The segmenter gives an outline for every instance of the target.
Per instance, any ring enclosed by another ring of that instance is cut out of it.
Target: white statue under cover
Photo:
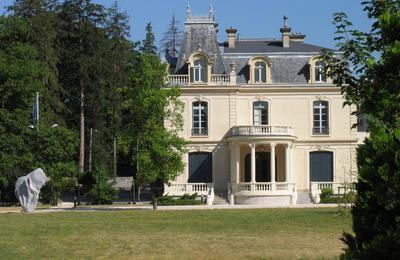
[[[18,198],[23,209],[23,211],[33,213],[36,207],[39,196],[40,190],[45,184],[49,179],[41,168],[38,168],[25,176],[19,177],[16,182],[15,187],[15,194],[17,198]]]

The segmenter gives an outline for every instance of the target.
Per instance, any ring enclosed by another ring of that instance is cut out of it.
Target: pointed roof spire
[[[213,19],[214,21],[214,10],[212,5],[210,2],[209,7],[209,18]]]
[[[186,10],[186,14],[187,18],[190,18],[192,15],[191,7],[190,7],[189,3],[187,3]]]

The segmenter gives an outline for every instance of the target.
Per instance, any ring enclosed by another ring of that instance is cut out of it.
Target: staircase
[[[215,193],[214,196],[213,205],[229,205],[229,203],[227,199],[227,195],[223,193]]]
[[[298,191],[297,194],[297,200],[296,204],[312,204],[312,199],[311,201],[310,193],[307,191]]]

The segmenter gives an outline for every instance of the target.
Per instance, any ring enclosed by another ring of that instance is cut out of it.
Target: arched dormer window
[[[323,61],[317,61],[315,64],[315,82],[326,82],[327,80],[325,68],[326,68],[326,63]]]
[[[250,68],[250,72],[249,83],[252,84],[262,84],[262,83],[266,84],[271,83],[271,62],[269,58],[264,56],[260,56],[256,57],[253,57],[253,58],[249,60],[248,64]]]
[[[210,82],[211,67],[212,63],[210,59],[207,54],[201,51],[197,51],[190,55],[187,62],[188,63],[189,71],[189,75],[190,83],[199,84],[203,84],[209,82]]]
[[[326,71],[327,63],[324,61],[320,59],[321,58],[317,56],[310,59],[309,64],[310,70],[310,74],[309,83],[332,83],[332,79],[328,77]]]
[[[259,61],[255,63],[254,72],[254,77],[255,83],[266,83],[266,63],[261,61]]]
[[[197,60],[194,62],[194,66],[192,68],[193,77],[193,81],[192,82],[198,83],[207,82],[207,76],[206,78],[207,72],[206,62],[203,60]]]

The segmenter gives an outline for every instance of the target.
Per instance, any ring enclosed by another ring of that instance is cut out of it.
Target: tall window
[[[193,102],[192,111],[193,118],[193,122],[192,135],[208,135],[208,106],[207,102]]]
[[[191,183],[211,183],[212,181],[212,153],[204,152],[192,152],[194,153],[189,153],[189,171],[188,182]]]
[[[326,68],[326,63],[323,61],[317,61],[315,64],[315,81],[318,82],[325,82],[327,81],[326,77],[325,66]]]
[[[367,132],[368,130],[368,124],[367,117],[364,115],[358,115],[357,118],[357,131],[360,132]]]
[[[329,125],[328,116],[329,110],[327,101],[314,101],[313,106],[313,134],[329,134]]]
[[[268,102],[262,101],[258,101],[253,103],[253,125],[268,125]]]
[[[318,151],[314,152],[310,152],[310,181],[313,182],[332,182],[333,180],[333,153],[328,151]]]
[[[254,68],[254,79],[255,83],[266,83],[266,63],[264,62],[258,61],[260,62],[256,62]]]
[[[203,60],[197,60],[194,62],[194,66],[192,68],[192,74],[191,81],[196,83],[207,82],[207,69],[206,62]]]

